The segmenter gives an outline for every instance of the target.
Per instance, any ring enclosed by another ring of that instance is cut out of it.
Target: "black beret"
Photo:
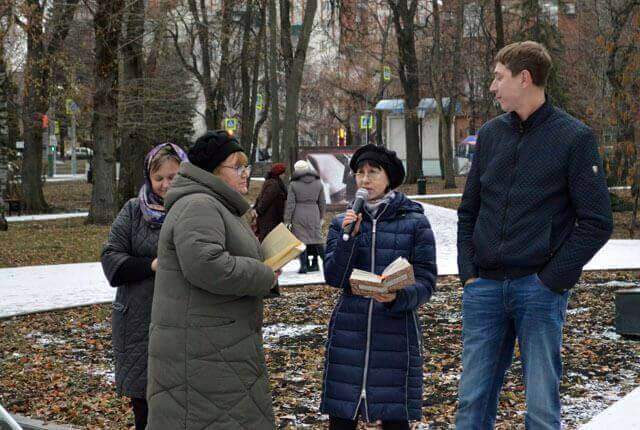
[[[395,152],[374,144],[369,144],[359,148],[354,154],[350,162],[350,168],[355,173],[360,163],[364,161],[372,161],[381,166],[386,173],[389,179],[391,189],[395,189],[403,183],[405,178],[405,170],[401,160],[397,156]]]
[[[244,152],[236,138],[231,135],[225,130],[217,130],[215,131],[208,131],[197,139],[188,152],[189,161],[196,166],[201,168],[209,172],[213,172],[230,154],[237,152]]]

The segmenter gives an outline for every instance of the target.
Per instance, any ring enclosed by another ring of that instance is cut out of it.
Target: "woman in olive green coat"
[[[274,418],[262,343],[261,329],[263,305],[262,299],[276,283],[277,275],[264,263],[259,243],[243,216],[251,207],[240,194],[246,194],[249,170],[246,157],[236,139],[223,132],[207,132],[198,139],[189,153],[191,163],[183,163],[165,200],[167,215],[160,234],[158,249],[158,261],[150,331],[147,399],[149,403],[149,430],[203,429],[274,429]]]

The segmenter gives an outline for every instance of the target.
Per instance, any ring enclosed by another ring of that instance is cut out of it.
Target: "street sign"
[[[71,115],[78,111],[79,109],[78,105],[70,98],[69,98],[65,100],[66,115]]]
[[[375,117],[371,115],[361,115],[360,118],[360,129],[367,129],[372,130],[375,126]]]
[[[383,69],[383,80],[386,81],[390,81],[391,79],[391,70],[389,66],[384,66]]]
[[[59,121],[54,121],[54,133],[57,135],[61,134],[60,133],[60,126]]]
[[[238,127],[238,122],[236,118],[225,118],[224,121],[224,127],[227,131],[228,130],[236,131]]]

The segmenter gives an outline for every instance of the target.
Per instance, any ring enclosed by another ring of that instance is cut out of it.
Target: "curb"
[[[78,430],[81,428],[67,425],[63,425],[59,424],[49,423],[39,420],[30,418],[16,413],[13,417],[17,423],[21,426],[23,430]]]

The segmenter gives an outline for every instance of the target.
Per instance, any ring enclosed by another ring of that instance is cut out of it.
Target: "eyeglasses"
[[[382,172],[380,171],[371,171],[367,172],[357,172],[356,174],[356,178],[361,180],[365,178],[366,175],[370,180],[374,180],[374,181],[380,178]]]
[[[223,165],[220,167],[225,167],[234,170],[235,172],[238,176],[242,176],[246,174],[247,176],[250,175],[251,171],[251,166],[231,166]]]

